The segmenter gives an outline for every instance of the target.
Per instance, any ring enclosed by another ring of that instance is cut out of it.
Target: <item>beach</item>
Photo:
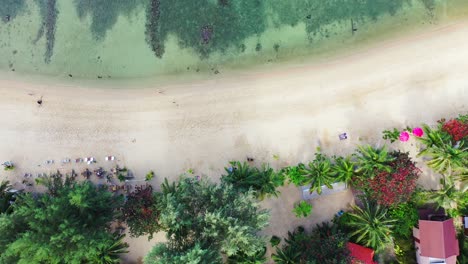
[[[2,127],[0,131],[0,161],[12,160],[16,166],[16,170],[0,173],[1,179],[7,178],[14,182],[20,181],[24,173],[52,172],[59,169],[63,172],[84,168],[86,165],[60,164],[60,159],[94,156],[98,162],[89,167],[110,167],[116,163],[132,169],[140,180],[151,169],[157,174],[152,184],[157,187],[165,177],[172,180],[191,169],[198,175],[217,180],[230,160],[245,160],[247,156],[254,157],[256,166],[267,162],[276,168],[310,160],[318,146],[327,154],[347,154],[352,152],[358,144],[384,144],[380,134],[384,129],[399,128],[434,122],[444,117],[452,117],[468,111],[468,21],[458,21],[432,27],[426,30],[377,43],[343,56],[334,57],[327,61],[304,63],[216,75],[206,79],[174,81],[163,85],[146,85],[142,89],[127,88],[111,89],[60,81],[37,82],[13,73],[4,72],[0,74],[0,109],[2,113]],[[328,219],[340,209],[352,202],[352,195],[347,192],[321,198],[313,202],[314,212],[311,218],[298,220],[291,211],[294,203],[301,199],[299,189],[293,186],[282,187],[280,198],[264,200],[263,206],[271,210],[271,224],[263,233],[283,236],[298,224],[311,225]],[[141,238],[131,241],[127,262],[133,262],[143,256],[152,244]],[[426,173],[420,178],[420,184],[427,188],[437,188],[438,175]],[[415,153],[414,142],[392,144]],[[340,141],[337,134],[347,131],[349,138],[345,141]],[[115,163],[105,161],[104,156],[115,155]],[[55,159],[56,165],[44,165],[47,159]],[[41,107],[35,102],[42,97],[43,102]]]

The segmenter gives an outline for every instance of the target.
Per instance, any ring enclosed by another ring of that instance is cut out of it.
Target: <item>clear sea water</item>
[[[151,77],[187,73],[193,74],[204,73],[216,74],[226,69],[244,68],[253,65],[278,62],[309,55],[329,53],[336,49],[348,48],[381,36],[409,28],[440,23],[449,19],[468,17],[468,0],[0,0],[0,71],[15,71],[20,73],[91,79],[109,79]]]

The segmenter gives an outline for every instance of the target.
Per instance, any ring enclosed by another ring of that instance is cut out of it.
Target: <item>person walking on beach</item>
[[[37,102],[38,105],[41,106],[42,106],[43,101],[42,98],[43,98],[41,95],[41,97]]]

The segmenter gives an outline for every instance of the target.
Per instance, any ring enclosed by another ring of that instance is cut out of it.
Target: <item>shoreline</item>
[[[67,84],[34,83],[30,80],[11,79],[0,77],[0,109],[3,115],[0,137],[0,161],[11,160],[18,166],[14,172],[1,172],[0,179],[21,179],[24,173],[39,173],[57,170],[60,159],[93,156],[99,161],[90,168],[111,165],[103,161],[104,156],[114,155],[120,165],[132,168],[139,180],[150,170],[154,170],[157,176],[151,183],[157,187],[165,177],[172,181],[192,167],[197,172],[216,181],[229,160],[244,160],[247,155],[255,158],[256,165],[267,162],[276,167],[308,160],[313,157],[315,148],[320,145],[325,153],[346,154],[354,150],[356,145],[366,143],[383,143],[379,134],[385,129],[417,125],[423,122],[432,123],[444,116],[448,117],[468,111],[468,48],[468,20],[412,36],[407,36],[322,64],[287,65],[283,68],[253,71],[236,76],[219,75],[212,79],[134,89],[103,89]],[[328,218],[351,201],[348,193],[315,202],[314,206],[321,213],[306,219],[295,219],[292,215],[292,206],[300,197],[300,192],[293,186],[281,188],[282,195],[277,199],[268,199],[262,205],[272,211],[272,221],[265,234],[284,235],[297,224],[310,225]],[[150,244],[144,239],[132,240],[128,261],[135,261]],[[419,183],[428,188],[438,187],[438,175],[424,174]],[[346,142],[339,141],[337,135],[345,130],[350,135]],[[42,165],[46,159],[55,159],[57,165],[46,167]],[[415,151],[410,142],[400,149]],[[39,108],[36,101],[42,94],[44,102]],[[64,172],[76,166],[64,165]],[[273,160],[273,155],[279,155],[279,161]]]

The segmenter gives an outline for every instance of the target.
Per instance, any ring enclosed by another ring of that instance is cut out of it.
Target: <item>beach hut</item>
[[[428,220],[419,220],[418,227],[413,228],[413,235],[415,243],[417,262],[420,264],[430,264],[434,263],[443,264],[456,264],[456,260],[459,253],[459,246],[454,225],[453,219],[445,216],[435,215],[437,216],[430,216]]]

